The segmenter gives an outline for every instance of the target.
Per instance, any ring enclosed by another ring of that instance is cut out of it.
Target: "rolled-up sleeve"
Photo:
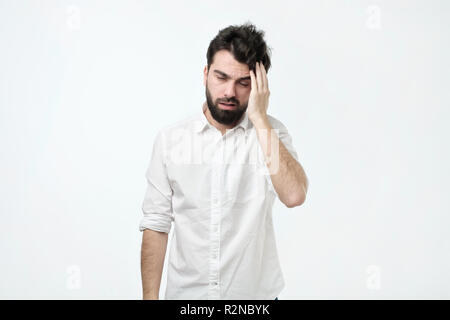
[[[172,220],[174,221],[172,206],[172,189],[170,185],[167,173],[167,169],[165,160],[166,150],[165,146],[166,146],[163,133],[160,130],[155,139],[150,162],[147,169],[146,174],[147,187],[142,206],[142,210],[144,216],[141,220],[139,226],[140,231],[147,229],[168,233],[170,232]]]
[[[280,121],[280,125],[278,133],[279,137],[279,138],[291,155],[297,162],[298,160],[298,155],[293,145],[292,137],[289,133],[287,128]]]
[[[297,152],[293,144],[292,138],[286,126],[279,120],[269,115],[269,121],[273,129],[276,129],[276,131],[280,140],[284,145],[293,158],[297,161],[299,161]],[[269,185],[269,189],[273,192],[278,196],[278,195],[273,185],[269,172],[268,168],[266,166],[266,178]]]

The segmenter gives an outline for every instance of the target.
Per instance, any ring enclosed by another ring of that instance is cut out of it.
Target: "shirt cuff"
[[[169,216],[166,214],[162,214],[153,213],[149,214],[145,214],[145,215],[141,220],[139,226],[139,230],[142,231],[146,229],[149,229],[161,232],[169,233],[171,229],[172,224],[171,223],[173,219]]]

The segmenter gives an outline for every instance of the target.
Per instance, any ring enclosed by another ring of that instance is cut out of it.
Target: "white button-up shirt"
[[[241,122],[223,134],[210,123],[199,109],[199,114],[159,130],[154,142],[151,159],[146,174],[147,188],[142,207],[144,216],[139,224],[139,230],[149,229],[168,233],[174,226],[169,255],[165,299],[214,299],[219,300],[242,299],[276,299],[285,284],[279,262],[272,218],[272,209],[277,193],[273,186],[255,128],[245,112]],[[291,138],[285,126],[277,119],[268,115],[269,122],[291,155],[298,161],[297,154],[293,147]]]

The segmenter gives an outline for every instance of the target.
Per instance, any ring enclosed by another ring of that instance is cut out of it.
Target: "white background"
[[[278,299],[375,299],[450,298],[449,172],[450,54],[450,5],[448,1],[179,1],[24,1],[0,0],[0,299],[141,299],[140,248],[142,234],[138,230],[146,182],[144,176],[157,130],[198,111],[205,99],[203,77],[207,46],[221,28],[250,21],[266,32],[265,39],[272,50],[272,66],[268,74],[271,93],[268,113],[282,121],[287,127],[311,184],[305,204],[289,210],[277,199],[273,211],[279,253],[286,286]],[[164,296],[166,275],[164,270],[160,295]]]

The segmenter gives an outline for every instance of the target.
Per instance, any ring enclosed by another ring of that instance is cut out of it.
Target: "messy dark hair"
[[[257,30],[255,26],[249,22],[239,26],[237,25],[231,25],[224,29],[221,29],[214,39],[210,43],[207,52],[207,67],[209,72],[210,67],[213,62],[214,56],[217,51],[225,49],[231,53],[237,61],[247,64],[250,70],[255,70],[256,62],[261,61],[267,73],[271,65],[271,57],[270,59],[271,49],[266,44],[264,37],[265,31]]]

